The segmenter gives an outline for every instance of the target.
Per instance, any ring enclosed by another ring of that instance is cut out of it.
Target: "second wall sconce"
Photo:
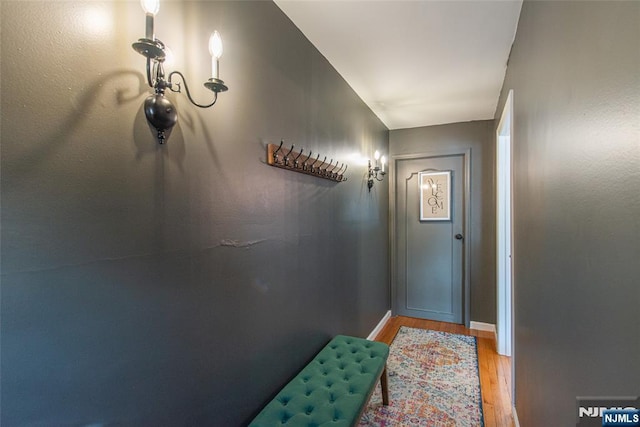
[[[147,58],[146,65],[146,72],[148,85],[155,90],[155,94],[148,97],[144,103],[144,109],[147,120],[156,130],[158,142],[162,145],[166,139],[166,133],[177,123],[177,112],[174,105],[165,97],[165,90],[168,89],[176,93],[181,93],[182,89],[181,82],[172,83],[172,76],[177,75],[181,78],[187,97],[192,104],[201,108],[208,108],[213,106],[217,100],[218,93],[227,91],[228,87],[219,78],[219,60],[223,51],[221,38],[217,30],[212,34],[209,41],[209,50],[212,57],[212,71],[211,78],[203,85],[214,93],[214,98],[211,103],[202,105],[195,102],[191,95],[184,75],[178,71],[171,72],[166,80],[163,66],[167,53],[167,47],[159,40],[155,38],[154,29],[154,18],[159,9],[159,0],[141,0],[142,7],[146,14],[146,32],[145,37],[132,44],[133,49]]]
[[[381,156],[379,151],[376,150],[374,154],[375,166],[372,166],[371,160],[368,161],[368,176],[367,185],[370,192],[374,184],[374,179],[378,181],[383,181],[383,178],[386,173],[385,170],[386,161],[387,161],[385,156]]]

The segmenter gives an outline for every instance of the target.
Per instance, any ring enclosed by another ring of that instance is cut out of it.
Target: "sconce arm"
[[[147,82],[149,86],[149,87],[153,88],[155,87],[156,79],[152,78],[152,75],[156,75],[155,66],[156,68],[156,61],[153,61],[153,66],[151,58],[147,58],[146,65],[146,70]],[[154,69],[153,74],[152,71],[152,66]]]
[[[217,101],[218,93],[214,91],[214,97],[213,101],[209,104],[203,105],[196,103],[193,99],[190,93],[186,80],[184,76],[181,72],[177,71],[172,71],[168,77],[168,86],[171,91],[177,93],[181,93],[181,85],[179,82],[175,83],[175,89],[172,80],[172,76],[175,74],[179,75],[184,85],[185,91],[188,98],[192,104],[200,108],[208,108],[214,105]]]

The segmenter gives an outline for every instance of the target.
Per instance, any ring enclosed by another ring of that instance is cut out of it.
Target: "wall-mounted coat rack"
[[[304,149],[294,152],[294,144],[289,148],[283,147],[284,141],[279,144],[267,144],[267,163],[272,166],[322,178],[337,182],[348,181],[344,175],[349,166],[339,162],[332,159],[326,163],[327,156],[320,160],[321,155],[310,150],[308,154],[304,154]]]

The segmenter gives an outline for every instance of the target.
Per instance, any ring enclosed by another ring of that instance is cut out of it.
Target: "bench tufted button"
[[[305,396],[308,396],[306,397],[310,396],[311,392],[312,391],[308,391],[305,393]]]

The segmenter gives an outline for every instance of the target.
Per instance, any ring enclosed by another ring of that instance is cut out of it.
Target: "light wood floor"
[[[478,345],[478,358],[483,406],[484,423],[486,427],[510,427],[514,425],[511,413],[511,377],[510,358],[497,354],[494,334],[491,332],[472,330],[466,328],[462,325],[397,316],[391,318],[376,338],[376,340],[390,344],[401,326],[402,326],[476,336]]]

